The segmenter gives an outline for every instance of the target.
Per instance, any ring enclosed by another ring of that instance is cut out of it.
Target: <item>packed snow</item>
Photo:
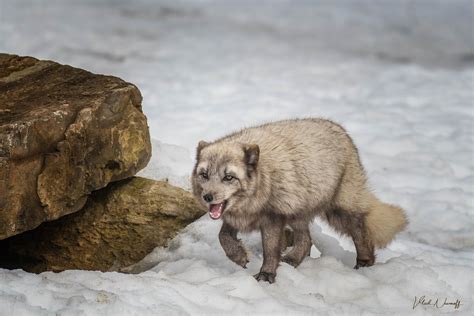
[[[473,5],[471,1],[284,1],[221,1],[205,0],[155,1],[0,0],[0,51],[54,60],[99,73],[115,75],[136,84],[143,93],[143,109],[148,118],[154,147],[152,161],[139,175],[166,180],[188,190],[196,143],[201,139],[210,140],[241,128],[277,119],[314,116],[329,118],[342,124],[355,139],[374,191],[382,200],[402,206],[408,213],[410,225],[391,245],[377,252],[377,263],[373,267],[354,270],[355,250],[350,239],[336,235],[326,224],[316,221],[310,228],[316,247],[297,269],[281,263],[275,284],[259,283],[251,276],[258,271],[262,261],[261,241],[257,233],[242,236],[252,255],[248,269],[242,269],[226,258],[216,236],[221,225],[206,215],[187,227],[165,248],[157,248],[141,262],[129,268],[129,273],[82,271],[48,272],[37,275],[18,270],[0,270],[0,315],[105,315],[230,314],[415,314],[424,315],[455,312],[460,315],[471,315],[474,286],[474,94]],[[422,296],[433,305],[415,304]],[[445,300],[462,304],[441,306]]]

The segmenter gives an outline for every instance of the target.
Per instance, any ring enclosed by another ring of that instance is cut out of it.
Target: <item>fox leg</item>
[[[282,243],[282,237],[285,223],[283,219],[275,216],[271,218],[263,218],[260,226],[263,246],[263,258],[264,256],[263,264],[259,273],[254,276],[258,281],[267,281],[272,284],[275,280],[277,267],[278,267],[281,255]]]
[[[307,222],[297,221],[288,223],[293,230],[293,249],[286,255],[281,260],[295,267],[297,267],[301,263],[306,256],[309,256],[312,243]]]
[[[357,269],[361,267],[371,266],[375,263],[374,244],[372,240],[366,224],[367,214],[359,212],[351,212],[341,208],[334,208],[328,210],[324,215],[329,224],[337,231],[348,236],[352,237],[356,248],[357,256],[357,261],[354,268]]]
[[[375,263],[374,246],[372,242],[365,226],[363,222],[365,218],[363,218],[360,226],[350,232],[355,245],[357,254],[355,269],[362,267],[366,267],[371,266]]]
[[[243,244],[237,237],[238,230],[228,224],[224,222],[219,233],[219,240],[222,247],[228,258],[237,264],[245,268],[247,263],[249,262],[247,252]]]
[[[294,230],[287,226],[284,229],[283,235],[282,238],[282,248],[281,250],[282,252],[286,250],[286,248],[295,246],[294,245]]]

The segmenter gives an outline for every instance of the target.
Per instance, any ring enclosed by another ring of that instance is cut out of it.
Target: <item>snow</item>
[[[166,180],[171,184],[183,188],[187,190],[191,190],[189,178],[190,171],[193,167],[193,159],[191,159],[191,155],[189,150],[183,147],[169,144],[165,144],[156,139],[152,139],[152,157],[146,168],[140,171],[137,176],[140,176],[160,180]]]
[[[253,255],[247,270],[241,269],[226,258],[216,238],[220,224],[205,216],[189,226],[171,242],[168,248],[157,248],[141,262],[130,268],[131,274],[84,271],[32,274],[19,270],[0,270],[0,315],[58,315],[254,314],[427,314],[455,312],[453,307],[413,306],[415,296],[462,302],[457,314],[472,314],[474,279],[474,234],[473,61],[474,57],[472,1],[359,1],[355,2],[301,1],[215,1],[209,0],[141,1],[12,1],[0,0],[0,51],[51,59],[95,72],[115,75],[138,85],[144,97],[143,108],[148,118],[153,141],[153,159],[140,175],[165,180],[188,190],[196,143],[201,139],[210,140],[246,126],[290,117],[323,116],[341,123],[355,139],[375,193],[384,201],[399,204],[409,215],[410,225],[389,247],[377,252],[377,265],[354,271],[355,251],[351,240],[337,235],[326,225],[318,221],[310,227],[317,246],[297,270],[283,263],[279,268],[276,284],[257,283],[253,278],[263,260],[260,239],[257,233],[241,236]]]

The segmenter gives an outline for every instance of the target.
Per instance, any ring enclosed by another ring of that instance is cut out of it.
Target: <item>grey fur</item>
[[[226,254],[231,260],[244,267],[248,261],[247,252],[237,237],[237,232],[261,231],[264,255],[264,260],[260,273],[255,276],[258,280],[274,282],[283,244],[283,232],[285,225],[291,226],[294,234],[294,247],[282,260],[296,267],[309,253],[311,242],[308,226],[316,215],[328,221],[336,230],[353,238],[357,251],[357,267],[374,265],[374,247],[384,247],[393,239],[396,233],[404,229],[407,223],[405,215],[401,208],[380,202],[369,190],[366,177],[355,145],[342,127],[330,121],[321,119],[298,119],[275,122],[245,129],[210,143],[200,142],[197,149],[197,160],[192,176],[193,193],[203,205],[226,203],[222,216],[224,223],[218,238]],[[208,203],[201,198],[206,194],[211,194],[214,202]]]

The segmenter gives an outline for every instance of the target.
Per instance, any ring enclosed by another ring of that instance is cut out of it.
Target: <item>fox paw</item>
[[[249,262],[248,258],[248,254],[245,248],[243,247],[239,247],[237,251],[227,254],[228,258],[234,262],[235,263],[244,268],[246,268],[247,263]]]
[[[356,266],[355,264],[354,269],[358,269],[362,267],[368,267],[373,265],[375,261],[374,259],[361,259],[357,258],[356,262]]]
[[[301,262],[295,258],[287,255],[282,258],[281,261],[286,263],[296,268]]]
[[[267,272],[260,271],[262,272],[257,273],[254,277],[257,281],[266,281],[270,283],[271,284],[275,282],[275,280],[276,274]]]

